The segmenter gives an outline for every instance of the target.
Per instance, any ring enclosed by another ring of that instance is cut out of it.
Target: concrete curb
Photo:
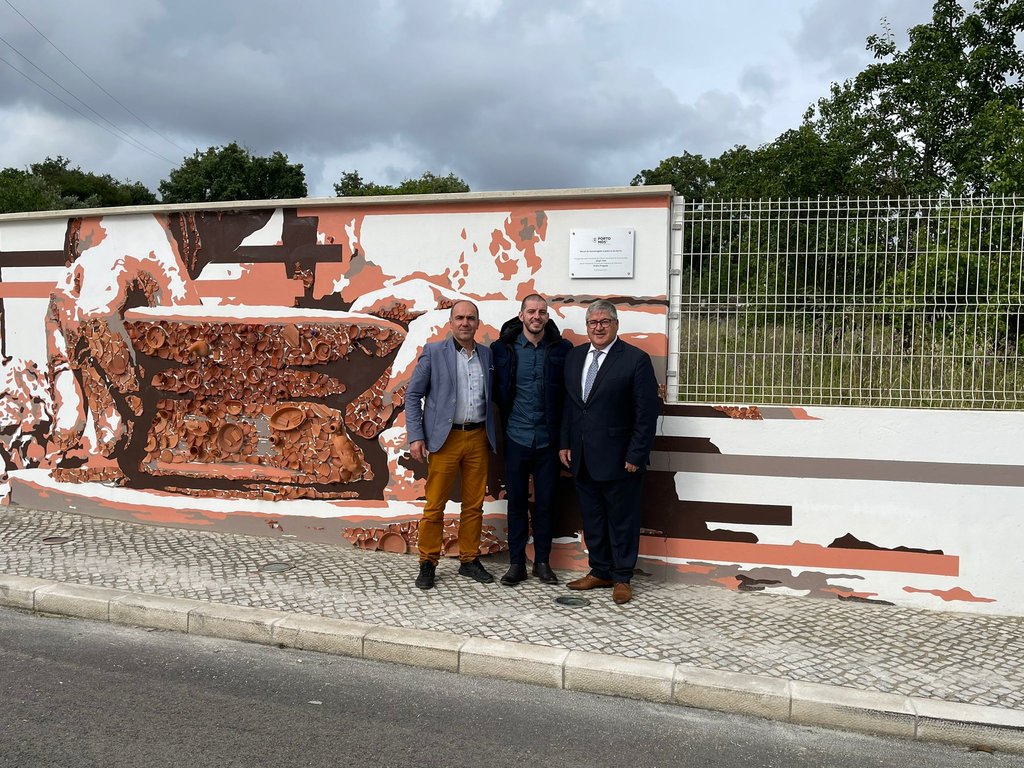
[[[281,612],[0,574],[0,606],[36,612],[188,633],[403,664],[571,690],[626,697],[753,716],[799,724],[1024,754],[1024,711],[965,704],[854,689],[555,648]]]

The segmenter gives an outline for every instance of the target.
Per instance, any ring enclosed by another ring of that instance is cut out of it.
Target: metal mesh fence
[[[1021,407],[1024,373],[1021,369],[1024,223],[1024,203],[1014,198],[976,199],[855,199],[716,201],[677,200],[676,221],[681,223],[681,245],[673,301],[679,336],[678,400],[686,402],[1003,409]]]

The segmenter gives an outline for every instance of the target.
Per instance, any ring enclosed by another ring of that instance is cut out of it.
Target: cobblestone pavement
[[[425,592],[415,588],[416,557],[361,551],[353,547],[161,527],[14,507],[0,508],[0,573],[261,608],[609,654],[964,703],[1024,709],[1024,619],[935,612],[876,605],[732,591],[723,588],[661,583],[645,577],[634,581],[635,600],[625,607],[612,604],[608,589],[587,593],[588,607],[566,607],[553,600],[572,594],[562,586],[549,586],[532,579],[514,588],[480,584],[456,575],[457,562],[441,562],[436,589]],[[271,563],[288,563],[289,570],[273,573],[260,569]],[[64,544],[44,544],[47,536],[69,536]],[[495,561],[490,569],[500,576],[505,566]]]

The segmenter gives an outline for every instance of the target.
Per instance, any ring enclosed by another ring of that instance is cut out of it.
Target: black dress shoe
[[[501,584],[507,586],[513,586],[518,583],[524,581],[528,578],[526,567],[524,564],[512,564],[504,575],[500,579]]]
[[[468,562],[463,562],[460,566],[458,571],[459,575],[465,576],[473,579],[481,583],[490,583],[494,581],[493,577],[484,567],[480,562],[478,557],[473,560]]]
[[[420,570],[414,584],[419,588],[425,590],[430,589],[434,587],[436,566],[431,561],[425,561],[420,564]]]
[[[539,578],[544,584],[557,584],[558,580],[557,576],[547,562],[535,562],[533,566],[533,575]]]

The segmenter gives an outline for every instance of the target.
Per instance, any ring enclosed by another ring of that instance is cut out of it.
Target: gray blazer
[[[425,344],[405,393],[405,408],[407,431],[409,442],[424,440],[428,451],[433,452],[441,448],[449,435],[455,413],[457,370],[456,351],[453,340],[449,337],[442,341]],[[486,433],[492,451],[496,450],[495,421],[492,405],[492,361],[490,349],[485,345],[477,343],[475,350],[475,362],[483,366],[483,377],[485,388]]]

